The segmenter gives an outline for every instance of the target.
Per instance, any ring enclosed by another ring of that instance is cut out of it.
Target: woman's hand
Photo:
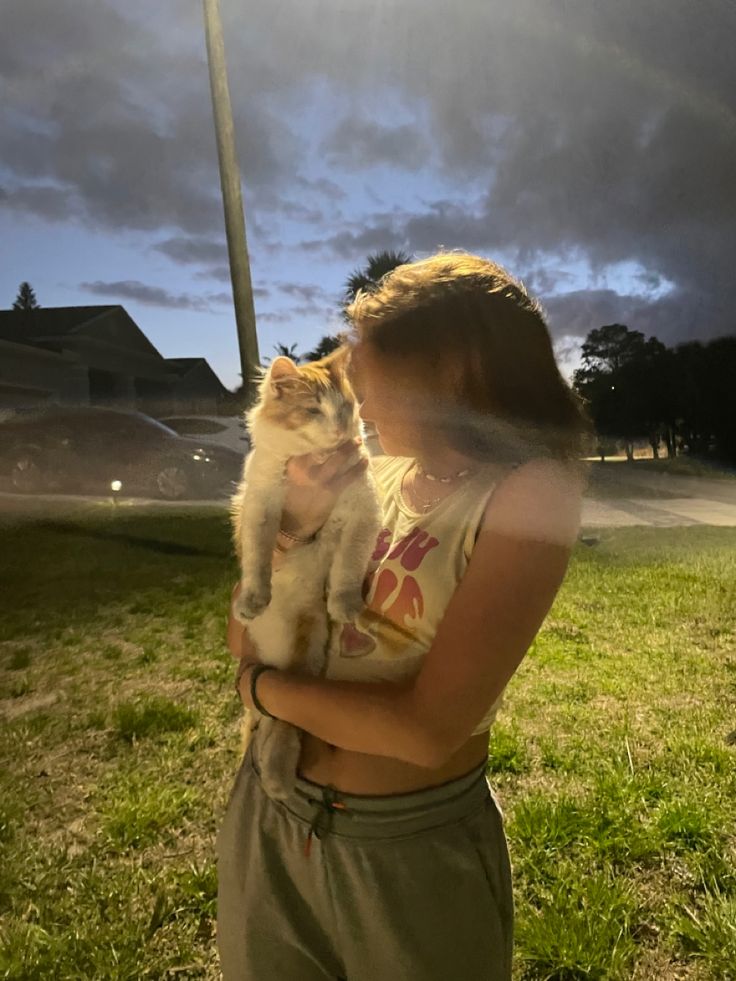
[[[227,645],[233,658],[238,662],[235,678],[235,684],[245,708],[249,709],[253,708],[250,697],[250,680],[249,669],[259,662],[256,649],[248,636],[246,627],[232,615],[232,604],[241,590],[241,584],[237,582],[231,594],[231,606],[229,612],[227,627]]]
[[[283,510],[281,527],[286,532],[306,539],[316,534],[325,523],[342,491],[368,467],[368,459],[361,449],[361,439],[357,439],[344,442],[329,456],[310,454],[292,457],[288,462],[286,469],[287,489]]]
[[[253,710],[254,706],[251,698],[250,689],[250,685],[251,671],[259,662],[245,655],[240,661],[237,668],[235,678],[235,686],[245,710]]]
[[[228,615],[226,638],[227,645],[233,658],[239,661],[244,657],[258,661],[257,650],[248,636],[246,628],[242,623],[233,616],[232,605],[242,589],[239,581],[231,592],[231,602]]]

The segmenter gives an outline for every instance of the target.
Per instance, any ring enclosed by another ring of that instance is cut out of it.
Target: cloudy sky
[[[402,248],[422,257],[441,246],[474,250],[502,261],[543,300],[564,369],[574,366],[580,339],[593,327],[617,321],[671,343],[732,333],[736,328],[736,57],[736,4],[729,0],[281,0],[221,0],[262,356],[278,341],[306,350],[339,323],[339,299],[346,276],[374,249]],[[206,356],[227,386],[237,385],[239,365],[227,265],[200,2],[188,0],[0,0],[3,28],[0,38],[0,306],[10,306],[21,280],[30,280],[43,306],[121,302],[165,356]]]

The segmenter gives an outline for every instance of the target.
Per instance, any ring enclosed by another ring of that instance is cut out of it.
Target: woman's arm
[[[357,752],[391,757],[429,768],[438,768],[469,738],[480,719],[506,686],[543,622],[564,577],[579,525],[582,481],[560,464],[535,461],[515,471],[499,486],[487,508],[484,525],[467,570],[446,611],[433,644],[416,678],[404,683],[341,682],[300,677],[287,672],[268,671],[257,682],[258,699],[269,712],[334,745]],[[246,705],[250,705],[250,671],[245,672],[239,689]]]

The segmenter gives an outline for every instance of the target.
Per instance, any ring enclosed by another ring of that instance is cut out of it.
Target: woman
[[[218,938],[225,981],[348,979],[352,981],[507,981],[511,976],[512,920],[511,874],[500,813],[485,778],[489,731],[503,691],[540,627],[564,577],[579,525],[583,479],[578,461],[588,426],[577,400],[558,372],[542,313],[523,288],[494,263],[466,253],[443,253],[393,270],[373,292],[360,294],[348,311],[354,328],[350,370],[364,422],[374,432],[383,453],[371,461],[383,502],[383,522],[366,585],[366,608],[356,624],[332,638],[326,679],[313,679],[258,666],[245,636],[232,618],[229,627],[230,650],[241,659],[237,686],[243,701],[305,730],[296,790],[283,804],[267,798],[258,780],[257,735],[239,773],[220,837]],[[274,562],[288,561],[288,552],[319,530],[339,494],[365,461],[344,471],[354,447],[346,445],[321,466],[304,457],[290,461],[288,494]]]

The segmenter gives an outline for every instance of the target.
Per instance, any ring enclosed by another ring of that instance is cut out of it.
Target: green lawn
[[[0,524],[0,979],[169,979],[218,977],[214,938],[214,837],[238,759],[238,713],[223,636],[228,592],[235,575],[225,515],[214,511],[135,513],[98,508],[77,515]],[[736,745],[736,663],[733,612],[736,607],[736,529],[653,529],[600,531],[598,544],[578,546],[569,577],[540,636],[511,686],[489,748],[489,765],[506,817],[517,881],[517,979],[675,979],[723,981],[736,978]]]

